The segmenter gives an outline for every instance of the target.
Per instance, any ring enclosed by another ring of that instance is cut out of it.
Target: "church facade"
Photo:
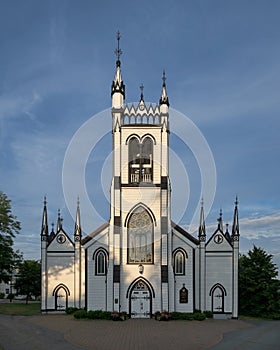
[[[169,175],[169,104],[164,73],[160,99],[158,104],[146,106],[142,92],[139,105],[125,104],[125,86],[122,78],[119,43],[118,39],[117,58],[115,76],[111,86],[112,108],[113,159],[113,173],[110,192],[110,220],[82,239],[80,213],[80,204],[77,205],[76,222],[73,236],[67,235],[62,226],[62,220],[59,213],[56,231],[49,232],[46,199],[44,203],[41,236],[42,288],[41,308],[43,312],[61,311],[69,307],[85,308],[91,310],[126,311],[131,318],[149,318],[157,311],[193,312],[195,309],[208,310],[221,317],[238,317],[238,276],[239,230],[237,200],[234,209],[232,231],[223,230],[221,214],[216,231],[207,238],[202,203],[197,237],[193,236],[171,220],[171,187]]]

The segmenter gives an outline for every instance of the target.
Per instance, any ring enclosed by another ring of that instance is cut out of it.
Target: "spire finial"
[[[238,204],[238,196],[236,195],[235,205],[237,206]]]
[[[62,223],[63,219],[61,217],[60,209],[58,209],[58,213],[57,228],[57,232],[59,232],[62,227]]]
[[[140,86],[141,93],[140,97],[140,101],[144,101],[144,95],[143,94],[144,86],[142,83]]]
[[[202,195],[201,200],[201,207],[205,206],[204,205],[204,200]]]
[[[222,215],[222,209],[220,209],[220,212],[218,220],[217,218],[218,224],[218,229],[223,232],[223,228]]]
[[[166,78],[165,71],[163,68],[163,77],[162,75],[163,86],[167,85],[166,84]]]
[[[117,64],[120,64],[120,57],[122,53],[122,50],[120,48],[120,40],[121,36],[119,31],[118,31],[116,36],[117,38],[117,50],[116,48],[115,52],[117,59]]]

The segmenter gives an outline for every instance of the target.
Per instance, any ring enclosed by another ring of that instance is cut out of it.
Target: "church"
[[[239,245],[238,203],[236,198],[231,233],[223,228],[221,213],[216,231],[207,237],[202,203],[198,228],[196,237],[190,234],[171,219],[171,186],[169,174],[169,135],[173,125],[169,123],[169,103],[164,72],[159,103],[154,105],[146,105],[142,93],[138,104],[125,104],[125,86],[122,78],[120,56],[119,35],[115,73],[111,88],[112,109],[113,171],[110,192],[110,219],[87,236],[82,237],[80,206],[78,201],[74,233],[70,235],[64,231],[60,214],[58,214],[57,229],[48,230],[47,206],[45,198],[43,212],[41,234],[42,289],[41,302],[41,312],[46,313],[62,311],[69,307],[84,308],[88,310],[124,311],[132,318],[151,318],[156,311],[194,312],[197,308],[202,311],[211,310],[216,318],[238,318],[238,267]]]

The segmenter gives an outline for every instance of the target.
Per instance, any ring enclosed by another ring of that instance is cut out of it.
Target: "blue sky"
[[[279,19],[280,5],[278,1],[144,1],[61,1],[16,0],[1,2],[0,27],[1,54],[0,59],[0,144],[1,188],[12,200],[14,212],[22,223],[22,231],[15,241],[16,247],[22,250],[25,258],[40,259],[40,231],[43,196],[47,195],[50,222],[56,220],[58,207],[63,213],[65,230],[71,235],[74,225],[65,203],[62,184],[62,170],[65,153],[74,133],[92,116],[110,107],[110,87],[115,67],[116,30],[121,32],[122,72],[126,87],[126,102],[139,101],[139,84],[144,83],[145,100],[157,102],[160,95],[162,69],[166,70],[168,95],[172,107],[189,117],[205,136],[213,155],[217,171],[216,196],[210,213],[206,220],[209,235],[213,232],[221,206],[223,210],[224,222],[231,224],[235,194],[239,197],[241,240],[240,251],[245,252],[255,244],[274,254],[275,262],[280,265],[279,163],[280,137],[279,105],[280,71]],[[107,136],[102,138],[90,156],[86,169],[86,181],[89,197],[100,216],[100,220],[92,219],[92,231],[101,222],[108,219],[108,192],[100,184],[110,171],[101,171],[111,149],[111,138],[109,129]],[[195,158],[176,136],[171,134],[171,148],[186,166],[190,188],[185,190],[189,201],[185,213],[180,219],[181,225],[188,227],[200,197]],[[175,197],[175,186],[172,212],[176,213],[181,207]],[[91,218],[83,218],[83,203],[81,199],[82,223]],[[172,131],[172,115],[170,121]]]

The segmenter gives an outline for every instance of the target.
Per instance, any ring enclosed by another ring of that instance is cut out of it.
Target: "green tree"
[[[18,294],[26,295],[26,304],[32,295],[36,298],[41,294],[41,266],[40,262],[33,260],[25,260],[19,265],[17,279],[16,278],[15,288]]]
[[[4,282],[6,283],[10,281],[11,275],[13,270],[21,259],[21,254],[17,251],[15,252],[13,248],[13,239],[15,235],[19,233],[21,227],[19,222],[16,217],[12,214],[11,203],[6,194],[0,191],[0,282]]]
[[[261,317],[270,317],[275,313],[280,313],[280,282],[277,278],[277,267],[272,261],[272,255],[268,254],[262,249],[255,246],[248,252],[248,256],[242,255],[239,260],[239,314]]]

